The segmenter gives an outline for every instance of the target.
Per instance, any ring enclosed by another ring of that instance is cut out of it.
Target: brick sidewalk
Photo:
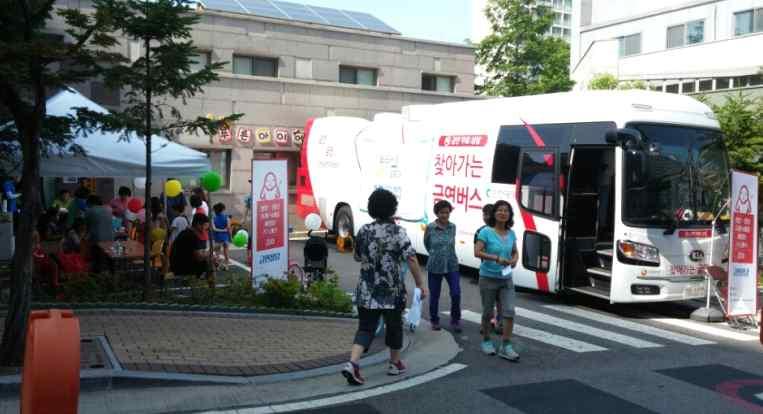
[[[75,312],[80,320],[82,338],[105,336],[123,368],[129,370],[199,374],[250,376],[290,372],[337,364],[347,360],[357,324],[355,320],[343,319],[269,316],[265,315],[207,314],[199,312],[166,312],[105,310]],[[377,338],[370,353],[383,350],[383,338]]]

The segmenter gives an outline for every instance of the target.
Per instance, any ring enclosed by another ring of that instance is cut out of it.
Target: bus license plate
[[[686,287],[683,292],[683,296],[686,300],[686,298],[694,298],[698,297],[705,296],[706,289],[704,284],[700,285],[690,286]]]

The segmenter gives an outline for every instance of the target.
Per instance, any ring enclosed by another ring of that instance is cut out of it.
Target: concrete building
[[[575,89],[585,89],[592,78],[598,74],[609,73],[624,81],[643,81],[652,89],[673,93],[701,93],[710,95],[740,90],[760,93],[763,78],[760,74],[763,56],[763,0],[664,0],[659,2],[620,0],[574,0],[573,31],[571,46],[571,78],[576,81]]]
[[[188,100],[185,106],[175,101],[185,117],[216,116],[234,113],[245,113],[238,125],[218,136],[182,136],[179,142],[208,153],[214,168],[224,176],[224,190],[216,195],[216,200],[225,202],[230,213],[243,213],[245,196],[250,193],[251,159],[287,158],[290,162],[290,188],[294,189],[303,128],[308,118],[335,115],[357,116],[367,118],[381,112],[399,112],[403,106],[473,99],[474,69],[474,50],[472,46],[405,37],[371,15],[274,1],[209,0],[208,4],[200,1],[197,10],[202,19],[192,32],[194,44],[204,52],[196,63],[228,62],[219,74],[220,80],[204,88],[204,94]],[[99,81],[77,87],[86,95],[108,107],[119,107],[121,91],[107,90]],[[141,54],[140,43],[124,40],[119,50],[134,60]],[[84,0],[59,0],[59,5],[86,8]],[[194,177],[181,177],[188,187],[194,185]]]

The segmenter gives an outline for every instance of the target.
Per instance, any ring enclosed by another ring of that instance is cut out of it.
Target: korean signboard
[[[252,263],[252,280],[255,287],[261,286],[267,278],[285,278],[288,266],[288,219],[287,160],[252,160],[252,198],[253,202],[252,215],[253,258]]]
[[[757,251],[758,233],[757,229],[758,195],[758,176],[737,171],[732,171],[732,189],[730,209],[731,218],[730,246],[728,284],[728,316],[752,315],[756,314],[757,296]]]

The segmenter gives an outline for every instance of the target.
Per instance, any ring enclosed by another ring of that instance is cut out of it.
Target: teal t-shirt
[[[484,227],[478,234],[477,239],[485,244],[485,252],[490,255],[494,255],[510,259],[511,255],[516,239],[515,233],[510,229],[504,238],[498,235],[494,229],[490,227]],[[480,266],[479,276],[506,279],[511,278],[511,272],[507,276],[502,275],[503,266],[491,260],[483,260]]]

